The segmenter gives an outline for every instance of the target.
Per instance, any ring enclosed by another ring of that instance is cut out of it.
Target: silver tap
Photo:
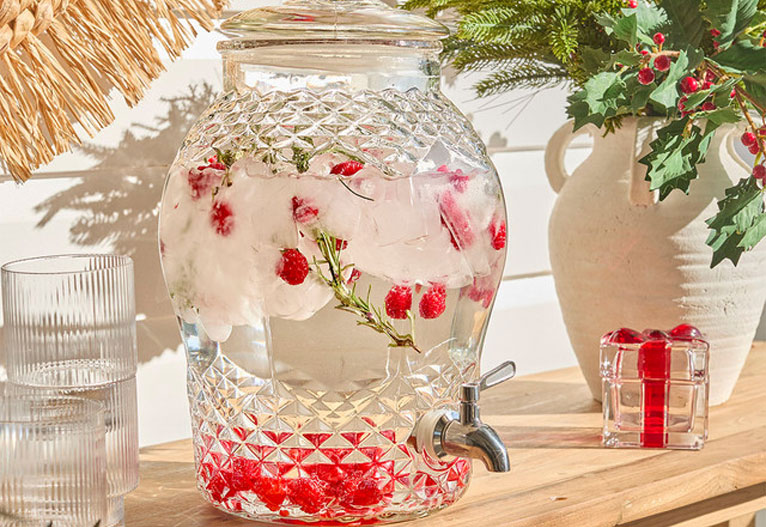
[[[461,387],[461,400],[459,406],[459,414],[455,415],[454,412],[438,411],[429,412],[419,420],[413,432],[413,439],[418,452],[427,451],[432,457],[441,458],[450,455],[461,457],[467,457],[481,460],[490,472],[506,472],[510,470],[508,454],[505,446],[494,429],[481,421],[478,403],[481,391],[501,383],[513,377],[516,371],[515,362],[507,361],[484,375],[476,382],[464,383]]]

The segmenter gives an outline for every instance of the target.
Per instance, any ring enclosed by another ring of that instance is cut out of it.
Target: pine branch
[[[513,89],[538,88],[558,84],[566,81],[569,77],[567,71],[563,68],[538,62],[530,61],[518,65],[508,70],[499,71],[491,74],[476,84],[475,88],[479,96],[487,96]]]

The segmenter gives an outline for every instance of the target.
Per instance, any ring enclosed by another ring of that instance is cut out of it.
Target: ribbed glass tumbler
[[[106,512],[105,431],[103,405],[97,402],[74,397],[50,397],[39,395],[18,398],[0,397],[0,527],[39,527],[51,525],[55,527],[92,527],[103,522]]]
[[[102,402],[105,408],[108,497],[108,516],[102,526],[120,525],[123,521],[123,497],[138,485],[138,447],[136,385],[137,352],[136,345],[133,263],[129,257],[110,255],[65,255],[18,260],[2,266],[2,286],[5,327],[4,333],[7,358],[8,394],[44,393],[50,395],[74,395]]]

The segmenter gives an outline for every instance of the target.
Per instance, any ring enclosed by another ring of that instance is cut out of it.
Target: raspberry
[[[716,109],[716,105],[712,102],[710,101],[706,101],[702,106],[702,110],[705,111],[712,111]]]
[[[654,67],[659,71],[663,72],[669,70],[671,65],[671,59],[666,55],[658,55],[654,60]]]
[[[349,160],[335,165],[331,168],[330,173],[334,175],[351,176],[361,170],[365,166],[361,163],[353,160]]]
[[[294,196],[292,199],[292,203],[293,217],[296,222],[303,224],[313,221],[318,216],[318,209],[312,206],[305,200]]]
[[[419,304],[419,311],[421,316],[426,319],[432,319],[437,318],[446,310],[446,290],[444,285],[436,284],[429,288],[422,297]]]
[[[282,251],[282,256],[277,266],[277,275],[290,285],[298,285],[304,282],[309,272],[309,266],[306,257],[297,249],[288,249]]]
[[[501,221],[497,224],[494,219],[489,223],[488,229],[491,239],[491,246],[496,250],[501,250],[505,247],[506,243],[506,225],[505,221]]]
[[[646,67],[641,69],[638,73],[638,81],[643,85],[648,85],[655,81],[655,74],[651,67]]]
[[[690,94],[698,91],[699,87],[699,83],[697,79],[690,76],[686,76],[681,82],[680,86],[682,91],[686,94]]]
[[[357,269],[355,267],[346,281],[347,284],[352,284],[356,282],[360,278],[362,273]]]
[[[762,180],[766,180],[766,168],[763,164],[759,164],[754,167],[752,173],[754,178]]]
[[[187,181],[190,187],[192,200],[196,201],[204,195],[208,194],[213,187],[219,184],[225,174],[226,166],[220,163],[212,162],[207,165],[203,165],[191,169],[187,175]]]
[[[292,502],[300,507],[306,513],[313,514],[324,508],[331,498],[326,492],[326,486],[322,484],[319,480],[306,478],[298,478],[290,481],[287,486],[287,496]]]
[[[211,208],[210,217],[210,222],[217,234],[224,236],[228,236],[231,232],[234,226],[233,212],[230,205],[226,202],[222,201],[216,201]]]
[[[756,155],[760,152],[760,147],[756,142],[755,144],[751,145],[748,149],[751,154]]]
[[[358,481],[354,481],[353,487],[354,487],[348,498],[344,501],[349,504],[360,507],[371,507],[379,503],[383,499],[383,494],[378,486],[378,482],[371,478],[365,478]]]
[[[741,140],[742,144],[748,147],[749,147],[757,143],[757,139],[756,135],[751,132],[747,131],[749,132],[746,132],[742,135]]]
[[[406,286],[394,286],[389,291],[385,298],[385,306],[387,315],[391,318],[396,319],[407,319],[407,313],[410,309],[412,304],[412,291],[410,287]]]
[[[470,222],[470,217],[467,212],[460,208],[455,198],[453,193],[448,191],[441,195],[439,201],[440,209],[442,217],[440,222],[449,229],[452,246],[457,250],[465,249],[473,243],[475,237]]]
[[[467,189],[469,180],[469,176],[458,169],[450,176],[450,181],[457,192],[464,193]]]
[[[721,35],[721,31],[715,28],[712,28],[710,31],[711,36],[714,38],[716,38],[720,36]]]
[[[654,34],[653,39],[654,43],[660,46],[665,42],[665,37],[663,33],[659,32],[658,32]]]
[[[264,474],[256,479],[252,488],[253,491],[258,497],[270,510],[275,511],[279,510],[286,497],[287,493],[285,487],[279,478],[272,477]]]

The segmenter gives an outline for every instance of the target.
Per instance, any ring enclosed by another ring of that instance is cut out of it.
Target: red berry
[[[602,342],[613,344],[627,344],[643,342],[644,339],[642,335],[636,331],[628,328],[621,328],[617,330],[607,334],[602,337]]]
[[[749,147],[757,143],[757,139],[756,135],[751,132],[748,131],[743,134],[741,138],[742,144]]]
[[[293,217],[296,222],[303,224],[313,221],[318,216],[318,209],[312,206],[305,200],[296,196],[292,198]]]
[[[506,244],[506,225],[505,221],[496,222],[494,219],[489,223],[488,229],[491,239],[491,246],[496,250],[502,250]]]
[[[716,81],[718,79],[717,78],[714,72],[710,70],[707,70],[705,74],[705,80],[712,83]]]
[[[697,79],[690,76],[686,76],[681,82],[681,89],[684,93],[689,94],[696,92],[699,88],[699,83]]]
[[[286,497],[287,493],[285,487],[280,479],[265,475],[261,475],[255,479],[252,490],[258,497],[270,510],[275,511],[279,510]]]
[[[758,143],[757,143],[748,147],[749,152],[754,155],[757,155],[760,151],[760,147]]]
[[[680,98],[680,99],[677,106],[679,110],[679,111],[683,112],[686,111],[685,104],[688,100],[689,99],[685,96],[684,96]]]
[[[736,89],[732,89],[732,91],[730,93],[730,98],[735,98],[737,93]]]
[[[637,8],[638,6],[638,1],[636,0],[628,0],[627,2],[627,6],[630,8]]]
[[[652,83],[655,79],[655,74],[652,68],[646,67],[641,69],[638,73],[638,81],[643,85],[647,85]]]
[[[347,284],[352,284],[357,281],[361,276],[362,272],[355,268],[353,268],[351,273],[349,277],[346,281]]]
[[[702,110],[705,111],[712,111],[716,109],[716,105],[712,102],[710,101],[706,101],[702,106]]]
[[[645,56],[649,55],[649,51],[644,49],[642,50],[640,50],[640,54],[644,56]]]
[[[688,324],[682,324],[675,327],[669,332],[669,336],[675,339],[683,340],[698,339],[702,338],[702,334],[699,329],[695,327]]]
[[[719,49],[720,45],[721,44],[717,41],[714,41],[713,44],[714,48],[717,50]]]
[[[766,126],[764,127],[763,127],[758,130],[758,134],[761,136],[766,136]]]
[[[207,165],[203,165],[191,169],[187,175],[187,181],[190,187],[191,197],[195,201],[208,194],[214,186],[218,185],[225,174],[226,166],[216,162],[212,162]]]
[[[432,319],[437,318],[446,310],[446,290],[444,285],[436,284],[429,288],[420,300],[419,307],[419,311],[421,316],[426,319]]]
[[[412,303],[412,289],[407,286],[395,286],[390,289],[385,298],[385,306],[387,315],[391,318],[396,319],[407,319],[407,312],[411,309]]]
[[[665,37],[663,33],[659,32],[658,32],[654,34],[653,39],[654,43],[660,46],[665,42]]]
[[[663,72],[669,70],[671,65],[671,59],[666,55],[658,55],[654,60],[654,67],[659,71]]]
[[[708,90],[712,87],[712,83],[709,81],[705,80],[702,85],[702,89],[704,90]]]
[[[721,31],[715,28],[712,28],[710,31],[711,36],[714,38],[716,38],[721,35]]]
[[[468,247],[473,243],[475,236],[471,224],[471,220],[468,212],[461,208],[457,202],[453,193],[448,191],[441,195],[439,201],[440,209],[442,217],[441,222],[448,230],[450,234],[450,240],[454,248],[458,250],[464,249]]]
[[[289,481],[287,488],[287,496],[291,502],[299,506],[306,513],[313,514],[324,508],[331,498],[326,492],[325,484],[316,479],[311,479],[303,477]]]
[[[211,209],[210,216],[210,222],[217,234],[224,236],[228,236],[231,232],[234,226],[233,212],[230,205],[226,202],[222,201],[215,201]]]
[[[281,278],[287,283],[291,285],[298,285],[304,282],[309,272],[309,265],[305,256],[297,249],[287,249],[282,251],[282,256],[277,266],[276,273]]]
[[[364,478],[355,485],[355,488],[347,501],[352,505],[363,507],[371,507],[379,503],[383,498],[383,494],[379,488],[376,480],[369,478]]]
[[[753,176],[755,179],[766,180],[766,167],[762,164],[758,164],[760,165],[756,165],[753,169]]]
[[[334,175],[351,176],[361,170],[364,166],[363,164],[357,161],[349,160],[335,165],[331,168],[330,173]]]

